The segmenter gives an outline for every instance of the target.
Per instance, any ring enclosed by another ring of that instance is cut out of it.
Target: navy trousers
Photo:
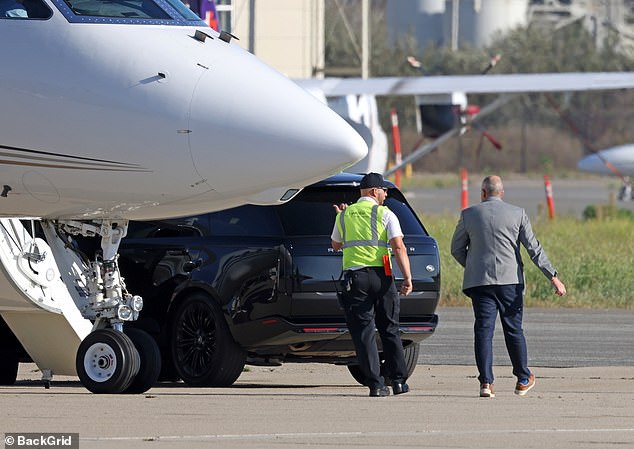
[[[400,302],[393,277],[385,275],[383,267],[371,268],[344,272],[342,302],[348,327],[354,344],[360,369],[364,373],[367,386],[373,389],[384,386],[384,381],[381,375],[379,355],[377,346],[375,329],[379,331],[387,373],[393,382],[404,382],[407,378],[407,370],[402,343],[400,337],[399,324]]]
[[[493,367],[493,338],[497,316],[499,312],[505,339],[506,346],[513,368],[513,374],[519,379],[528,379],[530,372],[528,365],[527,346],[522,326],[523,314],[523,284],[512,284],[508,285],[493,285],[473,287],[464,291],[471,298],[475,317],[474,332],[474,345],[476,362],[479,372],[479,382],[492,384],[494,380]]]

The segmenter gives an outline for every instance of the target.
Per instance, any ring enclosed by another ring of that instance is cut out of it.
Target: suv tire
[[[412,343],[404,348],[404,353],[407,370],[407,378],[411,377],[416,367],[420,351],[420,343]],[[359,366],[360,365],[348,365],[347,367],[350,373],[355,380],[362,385],[366,385],[365,376]],[[387,376],[385,364],[383,360],[381,360],[381,373],[384,378],[385,384],[388,385],[391,383],[391,379]]]
[[[213,299],[203,293],[194,293],[184,299],[177,309],[172,321],[171,336],[171,343],[172,359],[177,372],[184,382],[191,386],[229,386],[233,384],[243,371],[246,361],[246,353],[233,339],[223,315],[220,309]]]

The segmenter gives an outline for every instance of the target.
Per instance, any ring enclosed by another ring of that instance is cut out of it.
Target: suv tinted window
[[[126,238],[149,238],[172,237],[200,236],[206,234],[208,226],[207,223],[207,218],[204,214],[203,216],[198,216],[167,220],[142,222],[130,221]]]
[[[221,236],[278,236],[282,234],[282,228],[278,218],[273,207],[248,205],[238,207],[209,214],[210,235]]]
[[[282,227],[273,207],[246,205],[234,208],[211,213],[188,217],[145,222],[130,221],[127,238],[158,238],[165,237],[210,236],[282,236]]]
[[[336,189],[330,186],[326,189],[306,189],[290,202],[278,207],[280,218],[286,235],[294,236],[323,235],[330,236],[332,231],[336,214],[333,205],[342,203],[353,204],[360,197],[358,187]],[[390,189],[385,203],[398,217],[404,234],[427,234],[424,228],[409,207],[405,204],[401,193],[395,189]]]
[[[164,220],[157,222],[130,222],[128,238],[166,237],[203,235],[220,236],[317,236],[330,236],[336,215],[333,205],[343,203],[352,204],[359,199],[359,188],[343,186],[339,188],[329,186],[324,188],[308,188],[301,192],[297,197],[281,206],[262,206],[248,205],[197,216]],[[405,200],[401,192],[396,189],[390,189],[385,204],[398,216],[404,235],[427,235],[426,231]]]
[[[426,230],[420,222],[411,208],[402,201],[396,198],[390,198],[388,192],[388,197],[385,201],[384,205],[386,205],[390,210],[396,214],[399,219],[402,230],[404,234],[421,234],[428,235]]]
[[[289,202],[278,207],[279,214],[285,233],[290,236],[313,235],[330,235],[336,214],[332,205],[347,202],[357,201],[352,192],[327,191],[307,189],[303,191],[295,198]]]

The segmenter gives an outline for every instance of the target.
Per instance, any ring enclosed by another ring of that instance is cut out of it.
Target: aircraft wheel
[[[140,362],[140,366],[137,374],[124,392],[131,394],[138,394],[143,393],[151,388],[156,382],[161,371],[161,354],[155,339],[149,334],[141,329],[130,327],[125,327],[124,332],[131,340],[139,355]]]
[[[172,358],[177,371],[185,383],[192,386],[228,386],[233,384],[240,375],[246,362],[246,353],[234,340],[229,329],[222,312],[213,299],[202,293],[196,293],[186,298],[179,306],[172,322],[171,339]]]
[[[420,351],[420,343],[412,343],[404,348],[404,353],[407,370],[407,378],[411,377],[416,367]],[[367,385],[365,376],[362,371],[359,365],[348,365],[347,367],[350,373],[357,382],[362,385]],[[392,382],[388,375],[383,359],[381,357],[381,374],[383,375],[385,384],[388,385]]]
[[[123,333],[112,329],[98,329],[87,336],[81,343],[78,349],[76,359],[76,370],[82,384],[90,391],[97,394],[106,393],[115,394],[124,392],[130,385],[139,371],[140,357],[130,338]]]

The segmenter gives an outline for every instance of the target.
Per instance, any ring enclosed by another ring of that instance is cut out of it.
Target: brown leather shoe
[[[494,384],[483,383],[485,384],[481,384],[480,389],[480,397],[490,398],[494,398],[495,396],[493,385]]]
[[[515,394],[522,396],[526,394],[530,389],[532,389],[535,384],[535,377],[532,373],[528,378],[528,382],[525,384],[518,381],[515,388]]]

